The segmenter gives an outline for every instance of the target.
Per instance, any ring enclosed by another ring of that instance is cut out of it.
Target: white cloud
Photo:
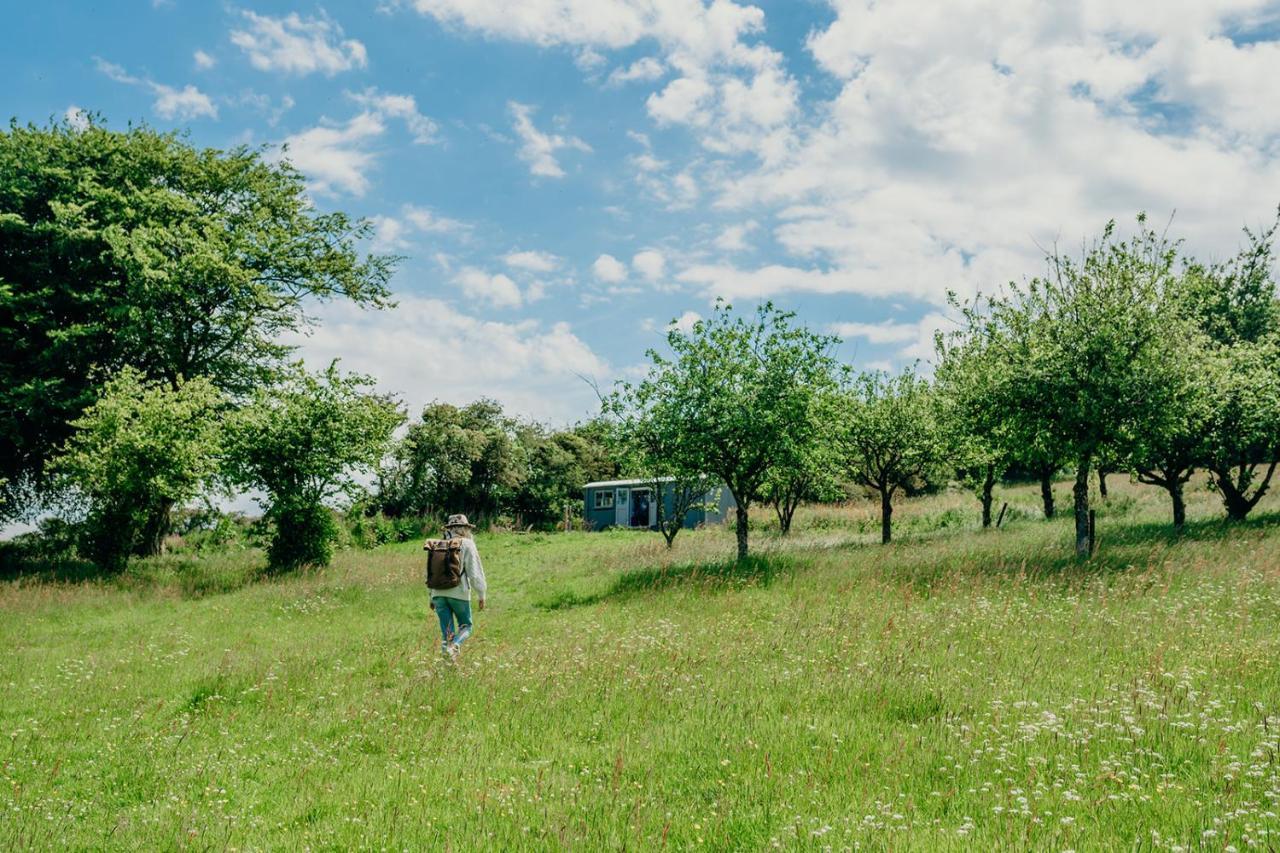
[[[157,115],[165,119],[177,118],[187,120],[200,117],[217,118],[218,111],[211,98],[190,84],[178,89],[149,79],[131,75],[120,65],[95,57],[95,63],[98,70],[113,81],[129,85],[140,86],[150,90],[155,97],[153,108]]]
[[[217,60],[211,55],[203,50],[197,49],[192,56],[196,70],[207,70],[213,68],[217,64]]]
[[[896,323],[889,320],[880,323],[846,322],[832,324],[831,331],[845,339],[856,337],[864,338],[872,344],[904,343],[916,340],[919,335],[918,325],[913,323]]]
[[[459,220],[439,216],[426,208],[413,205],[405,205],[403,209],[403,215],[418,231],[433,233],[453,233],[467,231],[471,226]]]
[[[528,164],[533,175],[548,177],[563,177],[565,173],[555,158],[556,151],[567,149],[589,152],[593,149],[577,137],[544,133],[536,128],[531,119],[532,107],[512,101],[507,104],[514,120],[514,129],[522,142],[518,155],[520,159]]]
[[[647,101],[647,108],[650,115],[659,125],[678,123],[686,123],[696,125],[706,125],[712,118],[708,106],[715,89],[704,79],[682,77],[670,82],[661,92],[650,95]]]
[[[651,281],[656,281],[662,278],[665,272],[665,257],[661,252],[652,249],[639,252],[632,258],[632,268],[645,278]]]
[[[592,269],[595,277],[601,281],[608,283],[618,283],[624,281],[627,277],[626,267],[616,258],[608,254],[602,254],[593,262]]]
[[[367,53],[363,44],[357,40],[343,38],[343,29],[325,16],[304,18],[295,13],[276,18],[246,10],[242,13],[247,24],[246,29],[231,31],[231,42],[247,53],[253,67],[263,71],[276,71],[300,76],[320,72],[328,76],[355,68],[363,68],[367,63]]]
[[[680,76],[648,100],[651,115],[660,123],[692,125],[706,147],[721,153],[753,152],[773,160],[788,148],[791,131],[786,122],[793,116],[798,89],[782,68],[782,55],[755,38],[764,30],[765,16],[760,8],[728,0],[528,0],[412,0],[416,10],[449,25],[463,27],[491,36],[594,53],[628,47],[652,38],[661,53],[616,71],[611,81],[656,81],[670,68]]]
[[[1127,222],[1140,209],[1162,218],[1178,210],[1171,232],[1204,256],[1233,252],[1241,225],[1266,217],[1280,196],[1280,100],[1269,96],[1280,61],[1280,42],[1235,43],[1227,34],[1269,8],[1262,0],[1117,4],[1091,0],[1073,7],[1022,0],[974,0],[959,17],[942,2],[834,0],[835,20],[809,37],[809,50],[840,90],[831,100],[814,105],[809,123],[787,119],[791,132],[759,147],[761,166],[713,180],[719,208],[778,217],[768,227],[792,260],[753,269],[701,264],[680,276],[715,293],[761,296],[790,292],[906,295],[941,306],[950,288],[966,296],[1042,270],[1041,245],[1077,245],[1114,217]],[[744,124],[769,124],[793,109],[788,80],[756,77],[762,88],[724,97],[724,111],[740,113]],[[737,235],[726,234],[723,249],[737,246]]]
[[[748,248],[746,237],[759,228],[759,223],[754,220],[750,220],[744,223],[727,226],[717,237],[714,242],[717,248],[727,252],[740,251]]]
[[[560,258],[550,253],[542,251],[519,251],[507,254],[504,258],[505,262],[511,267],[529,271],[546,273],[554,270],[560,265]]]
[[[64,118],[68,125],[74,129],[80,131],[84,130],[89,127],[90,121],[88,113],[77,105],[71,104],[64,113]]]
[[[402,207],[398,216],[378,215],[370,217],[375,227],[372,245],[373,251],[384,252],[404,251],[412,247],[414,237],[425,234],[440,235],[460,235],[464,237],[470,229],[469,225],[461,221],[437,215],[429,209],[407,204]]]
[[[521,306],[523,302],[522,294],[513,280],[504,274],[490,274],[475,267],[466,267],[454,279],[461,287],[465,295],[472,300],[488,303],[500,308],[516,308]]]
[[[361,93],[347,93],[349,98],[366,109],[386,118],[394,118],[403,120],[413,137],[415,144],[431,144],[437,141],[438,125],[432,120],[418,112],[415,96],[380,92],[375,88],[370,88]]]
[[[575,334],[568,323],[542,324],[532,320],[513,323],[486,321],[440,300],[401,294],[396,309],[384,311],[363,310],[344,301],[317,308],[319,324],[309,335],[292,336],[288,342],[299,345],[302,356],[314,368],[321,368],[337,357],[343,369],[374,375],[381,391],[399,394],[414,416],[434,398],[461,405],[482,397],[493,397],[514,413],[565,424],[591,415],[599,409],[595,394],[578,376],[590,376],[605,384],[615,371]],[[442,345],[439,329],[449,330],[447,344]]]
[[[697,311],[686,311],[679,317],[671,322],[670,326],[686,334],[692,331],[693,327],[704,318]]]
[[[378,116],[368,112],[359,114],[342,126],[320,125],[290,136],[284,140],[285,150],[283,156],[307,176],[310,188],[319,194],[334,194],[341,191],[360,196],[367,190],[369,182],[366,174],[374,164],[374,155],[366,147],[369,141],[384,133],[385,125]]]
[[[607,84],[616,86],[635,81],[651,82],[661,78],[666,72],[664,64],[659,60],[653,57],[644,57],[624,68],[620,67],[611,72],[606,80]]]

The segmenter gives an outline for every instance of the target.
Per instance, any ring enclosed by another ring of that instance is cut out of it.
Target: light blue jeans
[[[472,626],[471,606],[470,601],[443,596],[433,596],[431,600],[435,607],[435,611],[440,623],[442,635],[442,641],[446,644],[452,641],[460,646],[471,634]]]

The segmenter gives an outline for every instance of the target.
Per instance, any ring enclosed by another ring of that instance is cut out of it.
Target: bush
[[[338,530],[331,511],[322,505],[311,503],[281,501],[273,505],[268,515],[274,531],[267,554],[269,570],[280,572],[308,566],[326,566],[332,557],[334,543]]]

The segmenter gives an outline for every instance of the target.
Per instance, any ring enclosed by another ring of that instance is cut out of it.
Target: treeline
[[[597,419],[561,431],[507,415],[496,401],[482,400],[463,407],[437,402],[428,406],[395,444],[378,472],[372,493],[365,504],[368,510],[396,518],[415,517],[438,520],[451,513],[465,512],[473,522],[545,529],[563,521],[566,507],[574,517],[580,516],[584,483],[616,477],[620,471],[606,422]]]
[[[842,483],[856,483],[879,498],[883,543],[891,540],[894,497],[931,479],[959,478],[971,486],[980,502],[983,526],[991,526],[994,485],[1009,471],[1030,472],[1041,481],[1046,517],[1055,514],[1050,480],[1063,468],[1072,473],[1077,552],[1090,552],[1090,483],[1121,472],[1168,490],[1174,527],[1185,525],[1184,486],[1198,470],[1220,494],[1228,519],[1243,520],[1269,489],[1280,455],[1280,311],[1272,269],[1275,228],[1245,233],[1246,245],[1238,255],[1216,264],[1199,261],[1139,217],[1133,237],[1119,239],[1113,222],[1078,258],[1052,252],[1044,274],[966,304],[953,300],[959,328],[937,335],[936,374],[928,379],[912,368],[897,375],[856,372],[833,357],[836,340],[796,324],[794,316],[766,304],[752,316],[740,316],[724,303],[687,332],[673,329],[668,336],[670,354],[650,352],[651,369],[643,382],[620,385],[605,405],[627,445],[629,466],[642,476],[693,485],[714,477],[733,491],[739,556],[748,555],[749,506],[762,500],[773,505],[785,535],[798,502],[832,496]]]

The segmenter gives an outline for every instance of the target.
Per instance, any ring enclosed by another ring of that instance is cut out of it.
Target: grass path
[[[1193,530],[1181,540],[1167,535],[1160,493],[1120,483],[1101,520],[1103,551],[1086,567],[1070,561],[1068,520],[1037,522],[1032,490],[1009,490],[1015,521],[995,534],[971,530],[972,497],[948,495],[911,502],[899,511],[901,543],[872,547],[865,507],[809,510],[793,543],[758,537],[772,574],[715,572],[734,544],[725,530],[682,535],[669,556],[657,536],[623,533],[481,537],[493,597],[458,668],[442,664],[420,577],[420,551],[413,545],[344,553],[321,574],[253,583],[226,593],[195,595],[179,564],[142,565],[112,584],[0,584],[0,810],[0,847],[161,848],[648,849],[1221,849],[1280,845],[1280,530],[1271,517],[1231,530],[1212,520],[1214,496],[1193,495]],[[229,571],[256,555],[209,563]]]

